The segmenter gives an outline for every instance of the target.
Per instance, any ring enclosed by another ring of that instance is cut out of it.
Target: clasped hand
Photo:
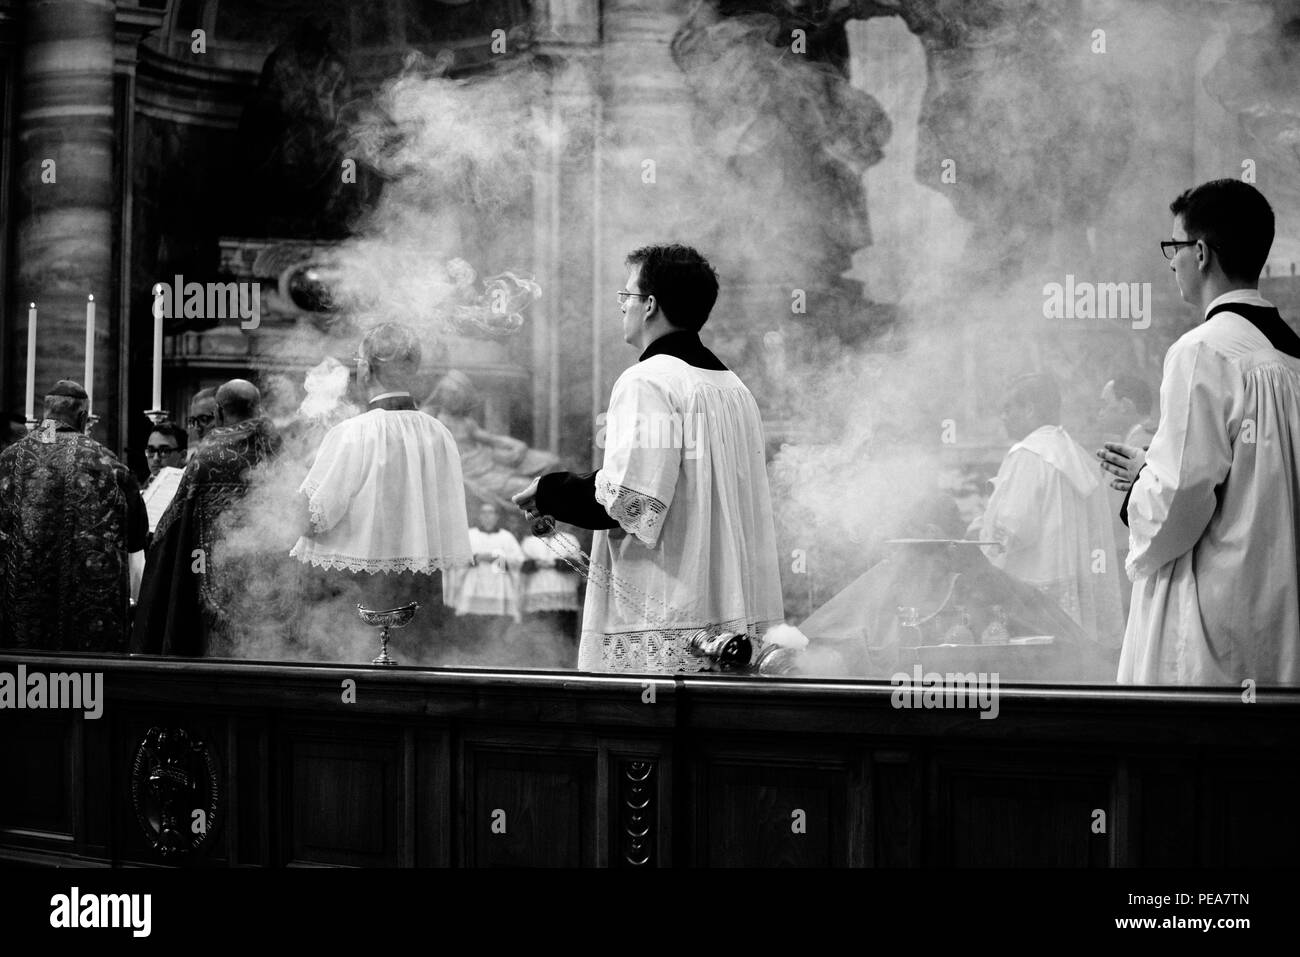
[[[1111,480],[1111,487],[1120,491],[1130,490],[1145,462],[1146,449],[1117,442],[1105,442],[1102,449],[1096,452],[1102,469],[1114,476]]]

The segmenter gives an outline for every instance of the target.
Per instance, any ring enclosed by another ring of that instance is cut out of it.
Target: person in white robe
[[[427,637],[429,625],[439,624],[442,605],[440,572],[469,564],[472,556],[460,462],[454,440],[439,420],[417,409],[409,390],[421,362],[421,347],[413,331],[397,323],[384,323],[371,330],[362,342],[358,364],[358,382],[369,394],[368,411],[335,425],[326,434],[300,490],[310,525],[289,554],[302,562],[323,569],[370,576],[360,589],[368,607],[383,609],[416,600],[429,607],[419,610],[411,629]]]
[[[985,552],[993,564],[1054,600],[1102,650],[1117,654],[1123,631],[1120,591],[1114,572],[1115,546],[1105,487],[1098,476],[1093,458],[1060,427],[1060,395],[1054,379],[1044,373],[1015,379],[1003,404],[1002,419],[1010,436],[1024,436],[1011,447],[993,480],[994,489],[983,515],[971,528],[982,540],[1000,543]]]
[[[586,475],[555,473],[540,478],[513,499],[531,516],[548,515],[579,527],[595,529],[580,641],[580,670],[667,673],[704,671],[708,662],[689,653],[690,637],[701,631],[747,634],[757,656],[765,630],[784,619],[762,425],[757,404],[743,382],[700,342],[699,332],[717,298],[717,275],[699,253],[684,246],[651,246],[629,255],[627,288],[619,292],[625,341],[640,350],[640,360],[617,378],[598,442],[605,447],[602,468]]]
[[[509,530],[499,527],[500,516],[496,504],[484,503],[479,506],[478,525],[469,529],[469,541],[473,557],[471,567],[458,569],[444,578],[447,602],[463,620],[459,623],[463,632],[462,641],[468,649],[482,651],[482,644],[497,642],[504,638],[509,625],[520,621],[519,581],[524,555],[516,538]]]
[[[544,540],[534,534],[521,539],[520,545],[525,559],[521,608],[522,613],[529,615],[556,612],[577,612],[580,608],[580,579],[566,559],[580,561],[582,551],[577,538],[569,532],[558,530]]]
[[[1199,685],[1231,684],[1294,685],[1300,682],[1300,357],[1300,339],[1256,289],[1273,237],[1273,215],[1267,203],[1254,187],[1236,180],[1218,180],[1187,191],[1173,202],[1174,238],[1162,244],[1185,301],[1198,307],[1205,320],[1173,343],[1166,356],[1161,387],[1161,417],[1148,451],[1112,442],[1100,455],[1121,486],[1132,483],[1125,510],[1131,537],[1127,571],[1135,586],[1118,675],[1120,683]]]

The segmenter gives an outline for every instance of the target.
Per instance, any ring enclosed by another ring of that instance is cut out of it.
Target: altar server
[[[618,292],[625,342],[639,350],[641,358],[615,382],[605,425],[603,467],[585,476],[554,472],[534,482],[514,499],[529,515],[543,514],[580,527],[595,528],[579,653],[580,670],[672,673],[703,670],[703,661],[688,653],[689,638],[699,630],[747,633],[758,653],[767,627],[784,619],[762,426],[757,405],[747,386],[701,343],[699,334],[718,296],[718,276],[695,249],[673,245],[637,249],[628,258],[627,288]]]
[[[367,576],[358,586],[365,605],[379,610],[418,601],[424,605],[403,637],[426,636],[429,625],[440,623],[442,603],[441,571],[471,563],[464,485],[458,452],[451,434],[436,418],[418,410],[410,392],[421,363],[422,349],[413,330],[391,321],[375,326],[362,340],[358,361],[358,383],[369,396],[367,411],[334,426],[326,434],[301,489],[309,527],[290,552],[294,558],[320,568]]]
[[[1115,557],[1114,537],[1106,493],[1092,458],[1060,425],[1060,393],[1053,376],[1033,373],[1014,380],[1003,402],[1002,419],[1008,435],[1017,440],[1006,455],[993,482],[994,489],[982,518],[973,529],[982,539],[1000,544],[987,552],[992,563],[1053,599],[1101,647],[1117,653],[1123,630],[1119,586],[1112,567]]]
[[[1173,238],[1161,244],[1184,299],[1205,319],[1175,342],[1166,355],[1161,390],[1161,418],[1142,465],[1141,449],[1114,443],[1102,455],[1108,472],[1135,479],[1125,509],[1131,537],[1127,571],[1135,585],[1118,676],[1121,683],[1198,685],[1252,682],[1262,685],[1300,685],[1300,339],[1258,291],[1258,281],[1274,237],[1274,214],[1264,197],[1250,184],[1225,178],[1184,191],[1172,204]]]
[[[445,592],[449,602],[461,620],[462,642],[468,651],[501,640],[512,622],[520,621],[520,574],[524,556],[517,539],[509,530],[499,527],[499,514],[496,504],[485,502],[479,506],[477,527],[469,528],[469,540],[473,558],[471,567],[456,570],[448,575]]]
[[[573,564],[582,560],[582,550],[578,539],[568,531],[558,530],[544,539],[535,535],[526,536],[520,543],[525,559],[522,569],[522,588],[521,611],[527,618],[531,631],[535,626],[543,636],[561,637],[573,643],[572,650],[576,651],[578,614],[581,608],[581,579]]]
[[[0,645],[44,650],[124,652],[128,636],[129,601],[138,586],[147,532],[146,511],[136,479],[110,451],[84,434],[88,411],[88,394],[76,383],[64,379],[45,396],[43,420],[37,429],[0,453]]]

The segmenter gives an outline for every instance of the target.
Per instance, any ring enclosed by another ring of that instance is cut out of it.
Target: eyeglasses
[[[650,294],[640,294],[634,293],[624,290],[620,290],[617,294],[618,301],[621,306],[629,298],[640,298],[645,299],[650,297]]]
[[[212,424],[215,420],[215,415],[211,414],[202,414],[204,415],[190,416],[186,422],[191,427],[202,425],[206,426]]]
[[[1166,260],[1172,260],[1180,247],[1194,245],[1200,240],[1189,240],[1187,241],[1161,241],[1160,246],[1161,250]]]
[[[146,446],[145,451],[146,456],[161,456],[176,452],[179,450],[177,446]]]

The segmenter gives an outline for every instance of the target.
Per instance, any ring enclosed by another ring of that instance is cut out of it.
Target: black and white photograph
[[[317,934],[342,912],[374,912],[404,928],[451,869],[674,870],[672,909],[743,915],[776,891],[686,874],[717,869],[859,869],[816,881],[922,922],[958,900],[1027,942],[1051,933],[1147,938],[1164,929],[1239,942],[1283,918],[1258,906],[1300,849],[1300,0],[0,0],[0,888],[0,920],[52,940],[184,939],[196,898],[225,900],[229,933],[313,895]],[[501,877],[500,895],[578,894],[576,872],[556,883]]]

